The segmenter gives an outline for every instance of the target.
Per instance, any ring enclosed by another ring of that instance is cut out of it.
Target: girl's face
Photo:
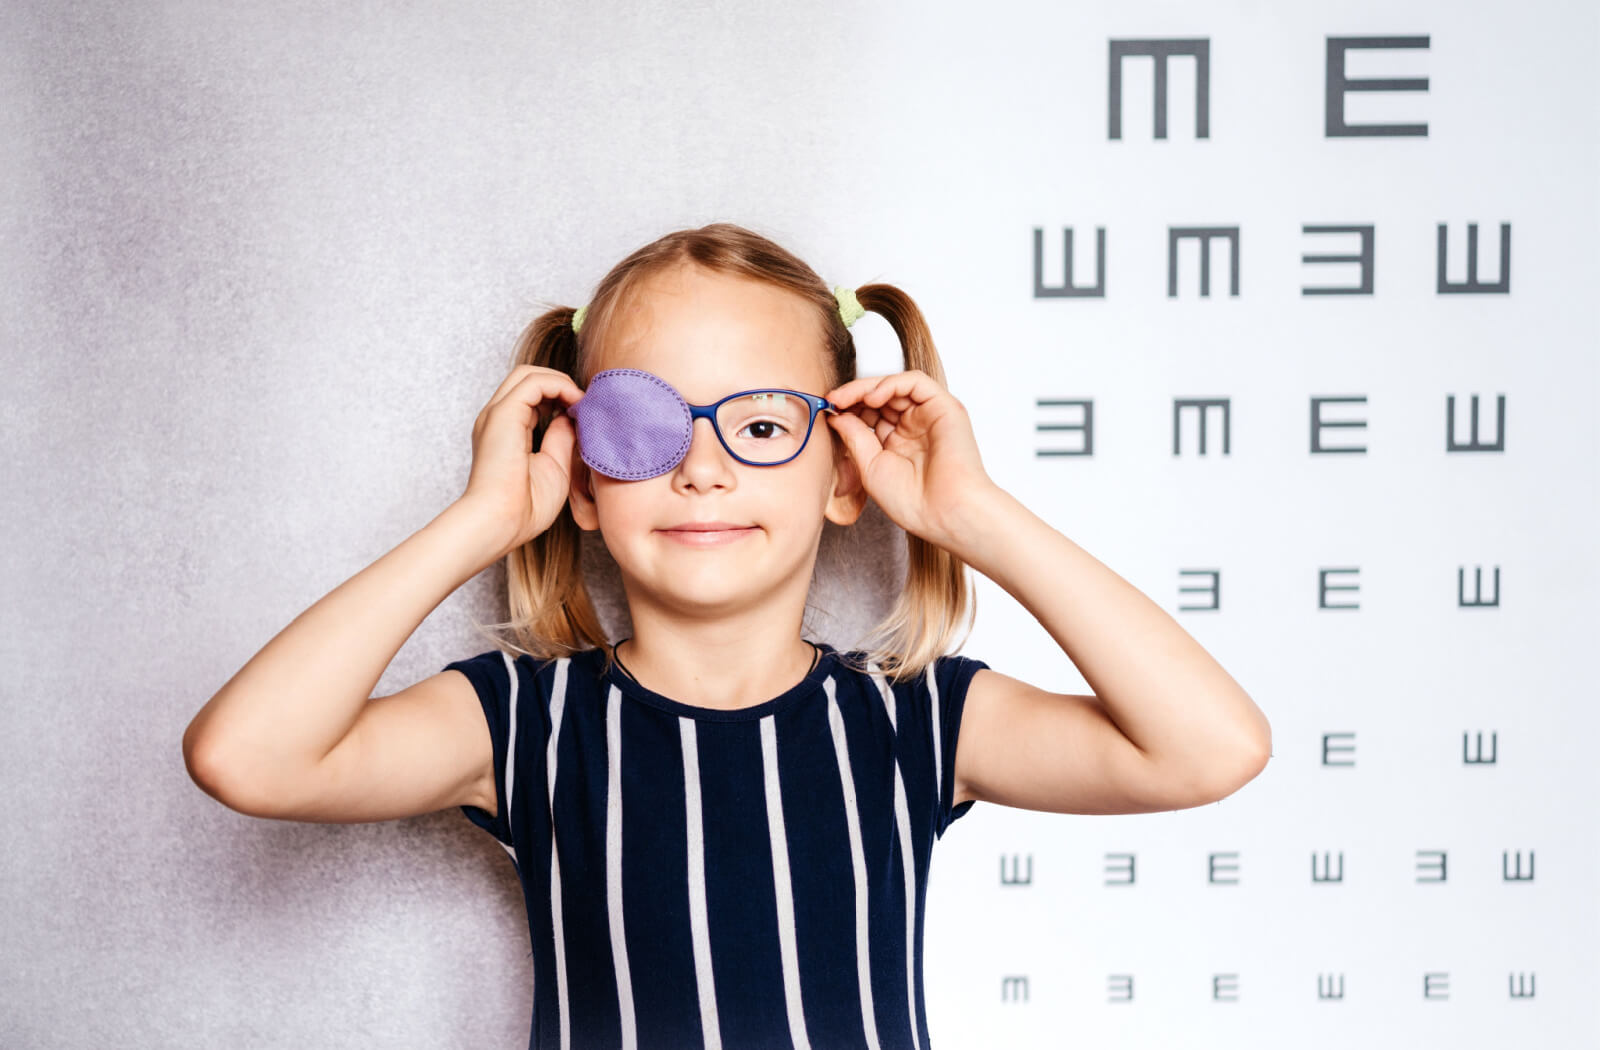
[[[750,466],[732,458],[717,439],[709,419],[695,419],[689,451],[677,466],[653,479],[621,481],[593,472],[574,455],[571,503],[574,518],[583,529],[598,528],[620,570],[631,603],[643,598],[680,610],[726,614],[758,606],[779,595],[797,596],[797,613],[807,592],[824,519],[850,525],[860,514],[865,498],[856,471],[821,413],[798,457],[778,466]],[[818,322],[812,306],[773,286],[686,266],[656,275],[637,289],[632,302],[613,317],[590,374],[613,368],[637,368],[665,379],[691,404],[708,404],[737,391],[756,388],[785,388],[824,396],[830,388]],[[680,525],[721,523],[739,528],[712,532],[683,530]]]

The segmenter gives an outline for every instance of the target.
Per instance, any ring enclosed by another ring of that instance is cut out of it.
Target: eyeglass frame
[[[693,405],[682,399],[690,413],[691,443],[694,422],[701,418],[709,419],[715,435],[722,446],[735,460],[746,465],[761,467],[779,466],[790,462],[801,454],[807,445],[819,412],[838,414],[842,411],[822,396],[781,388],[753,388],[730,394],[715,402],[703,405]],[[799,397],[808,405],[810,413],[805,434],[795,452],[782,460],[767,463],[751,461],[734,452],[722,432],[716,417],[717,410],[724,404],[737,398],[757,393],[784,393]]]

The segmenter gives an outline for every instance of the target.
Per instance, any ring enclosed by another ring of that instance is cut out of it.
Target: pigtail
[[[970,629],[976,603],[967,565],[948,551],[907,531],[906,581],[891,611],[872,633],[865,660],[877,664],[896,681],[904,681],[922,672],[939,657],[960,646]],[[945,373],[925,319],[913,300],[898,288],[888,284],[866,284],[854,290],[862,307],[885,318],[894,330],[902,348],[905,370],[920,370],[942,385],[946,385]],[[951,644],[958,632],[963,632],[960,640]]]
[[[607,640],[584,579],[580,563],[582,532],[565,503],[549,528],[506,555],[507,601],[511,619],[486,627],[509,630],[514,640],[494,639],[500,646],[545,660],[605,645]],[[511,365],[529,364],[564,372],[582,386],[579,371],[579,341],[571,325],[574,309],[560,306],[536,317],[518,338]],[[554,414],[541,413],[533,429],[532,447],[537,449]]]

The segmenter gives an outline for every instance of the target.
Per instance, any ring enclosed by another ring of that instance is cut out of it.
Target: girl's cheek
[[[643,481],[629,482],[615,482],[603,493],[597,492],[597,511],[603,529],[609,524],[613,529],[634,530],[645,527],[652,519],[652,508],[656,506],[660,495],[651,483],[657,479],[648,479]]]

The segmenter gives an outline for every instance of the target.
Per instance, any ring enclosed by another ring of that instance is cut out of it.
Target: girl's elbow
[[[1220,791],[1214,801],[1219,801],[1236,793],[1252,781],[1264,771],[1271,757],[1270,737],[1260,745],[1243,752],[1240,758],[1224,767],[1225,771],[1218,784]]]
[[[1229,765],[1236,779],[1230,794],[1258,776],[1265,768],[1272,756],[1272,735],[1270,723],[1257,705],[1247,699],[1251,717],[1245,720],[1250,724],[1240,726],[1239,743],[1231,751],[1236,757]]]
[[[1184,796],[1187,800],[1184,807],[1212,804],[1223,800],[1236,793],[1253,780],[1264,770],[1270,758],[1270,739],[1258,744],[1218,753],[1214,751],[1204,763],[1196,766],[1185,787]]]

